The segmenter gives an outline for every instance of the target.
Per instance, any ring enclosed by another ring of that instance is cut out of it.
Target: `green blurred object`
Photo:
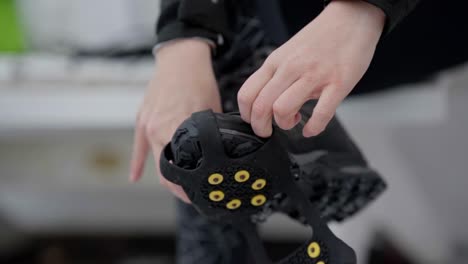
[[[0,52],[13,52],[15,53],[24,51],[25,48],[23,34],[19,22],[16,10],[15,0],[0,0]]]

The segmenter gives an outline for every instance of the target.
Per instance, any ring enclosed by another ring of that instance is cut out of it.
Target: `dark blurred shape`
[[[78,50],[74,55],[79,58],[81,57],[85,58],[89,57],[93,58],[98,57],[108,58],[123,59],[127,58],[132,59],[136,59],[148,57],[152,57],[152,46],[144,46],[135,48],[135,47],[130,48],[118,47],[114,47],[98,50]]]
[[[387,236],[382,233],[378,233],[374,238],[372,242],[372,245],[370,249],[367,261],[364,263],[371,264],[419,264],[410,259],[411,258],[401,251]]]
[[[119,235],[99,236],[82,234],[84,235],[41,235],[31,236],[28,246],[0,255],[0,263],[11,264],[106,264],[129,263],[141,263],[170,264],[174,262],[172,257],[175,251],[174,242],[170,235],[152,236],[131,236]]]
[[[4,260],[6,260],[8,256],[14,255],[18,255],[22,254],[24,249],[28,247],[29,245],[28,237],[16,229],[14,227],[11,223],[3,218],[0,211],[0,263],[10,263]]]
[[[51,245],[43,250],[40,254],[38,262],[41,264],[66,264],[67,262],[67,258],[68,258],[65,251],[62,247],[58,246]]]
[[[145,264],[149,263],[156,264],[171,264],[175,263],[175,241],[174,236],[170,234],[152,235],[90,235],[91,234],[59,235],[56,234],[52,235],[30,235],[28,242],[6,251],[3,251],[0,255],[0,263],[3,264]],[[292,252],[302,241],[267,241],[265,244],[269,253],[274,259],[278,259]]]

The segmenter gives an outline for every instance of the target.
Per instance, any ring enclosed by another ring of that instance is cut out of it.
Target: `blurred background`
[[[159,0],[90,0],[72,1],[50,0],[0,0],[0,263],[16,264],[21,263],[59,264],[72,263],[173,263],[175,224],[174,199],[159,185],[151,161],[142,182],[132,185],[127,180],[135,116],[154,62],[151,52],[154,41],[154,24],[159,12]],[[373,166],[385,176],[390,188],[381,198],[356,217],[332,228],[356,249],[362,264],[468,263],[468,191],[467,165],[468,161],[468,63],[468,33],[466,19],[467,4],[427,0],[383,43],[381,51],[370,70],[387,73],[366,76],[356,94],[347,99],[337,113]],[[271,251],[278,254],[289,251],[306,238],[304,228],[282,216],[274,216],[261,230]],[[405,81],[395,83],[394,75]],[[386,85],[377,86],[380,80]]]

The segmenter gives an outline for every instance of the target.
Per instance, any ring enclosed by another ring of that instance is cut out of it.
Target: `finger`
[[[308,100],[312,99],[315,92],[319,88],[313,88],[317,86],[318,82],[310,82],[303,78],[301,78],[293,83],[289,88],[280,95],[273,105],[273,111],[275,120],[278,126],[284,130],[288,130],[294,127],[300,120],[301,116],[299,112],[301,108]],[[310,92],[311,88],[314,91]],[[308,94],[311,96],[304,96]]]
[[[339,91],[333,87],[329,86],[324,88],[316,105],[314,108],[311,118],[308,121],[303,130],[303,136],[308,137],[315,136],[319,134],[325,129],[329,122],[333,117],[339,105],[346,96],[346,94]]]
[[[159,176],[159,180],[160,184],[166,188],[174,195],[180,199],[184,202],[190,204],[191,202],[190,200],[181,186],[175,184],[169,181],[160,173]]]
[[[130,175],[129,177],[130,181],[135,182],[141,178],[143,171],[145,163],[149,150],[149,143],[146,137],[145,129],[141,125],[137,125],[137,127],[135,130],[133,147],[131,163]]]
[[[177,197],[187,204],[191,204],[191,202],[189,198],[181,186],[175,184],[169,181],[167,186],[171,192],[172,193]]]
[[[272,131],[273,104],[278,98],[295,80],[295,75],[291,73],[290,68],[284,67],[282,69],[278,70],[275,74],[260,92],[254,102],[252,107],[251,116],[251,121],[252,127],[255,133],[259,136],[263,137],[267,137],[271,135]]]
[[[264,65],[247,79],[240,89],[238,93],[238,101],[239,109],[242,119],[246,122],[251,123],[251,115],[252,105],[255,99],[262,89],[268,82],[272,77],[274,73],[274,69],[270,66]]]
[[[153,146],[153,154],[155,159],[156,171],[158,172],[161,185],[165,186],[169,191],[184,202],[190,204],[191,202],[190,200],[181,186],[175,184],[167,180],[163,175],[160,169],[159,163],[161,152],[163,148],[163,144],[154,143]]]

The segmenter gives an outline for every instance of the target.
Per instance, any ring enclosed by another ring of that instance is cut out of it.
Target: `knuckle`
[[[305,83],[309,85],[312,84],[316,84],[317,80],[320,80],[320,75],[312,72],[306,72],[301,78],[304,82]],[[312,86],[311,88],[313,88]]]
[[[345,77],[344,77],[342,72],[338,67],[334,67],[323,72],[323,79],[324,77],[327,81],[327,83],[336,89],[341,90],[345,85]]]
[[[269,66],[272,65],[276,65],[276,63],[279,59],[280,56],[278,51],[276,50],[274,50],[274,51],[270,53],[270,55],[266,58],[264,62],[264,67],[265,65]]]
[[[239,91],[237,97],[239,103],[245,105],[250,105],[252,101],[252,99],[250,95],[242,89],[242,90]]]
[[[317,62],[313,61],[308,61],[310,62],[304,63],[303,67],[306,73],[307,72],[317,72],[320,68]]]
[[[283,75],[284,76],[288,77],[288,76],[296,74],[300,74],[303,70],[299,67],[297,62],[292,61],[288,61],[283,64],[281,68],[281,72]]]
[[[145,130],[148,135],[152,135],[153,136],[157,134],[160,129],[159,130],[160,126],[159,123],[157,121],[153,121],[151,122],[147,122],[145,125]]]
[[[295,69],[301,69],[305,68],[302,66],[305,64],[304,59],[304,58],[297,55],[295,55],[293,56],[288,58],[284,63],[288,68]]]
[[[345,91],[347,88],[345,80],[341,76],[337,75],[335,75],[332,79],[331,83],[333,88],[337,90],[338,91]]]

